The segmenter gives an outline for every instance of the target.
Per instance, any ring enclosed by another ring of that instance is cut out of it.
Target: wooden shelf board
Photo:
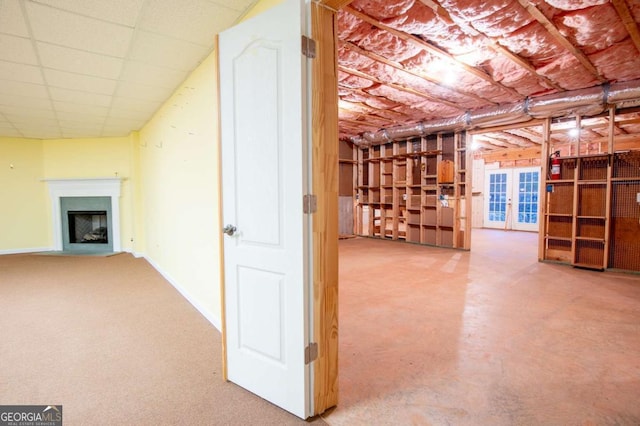
[[[546,234],[545,239],[549,240],[562,241],[569,241],[569,242],[573,239],[570,237],[561,237],[555,236],[547,235]]]
[[[563,183],[572,183],[575,181],[572,179],[563,179],[551,180],[549,179],[544,182],[547,184],[551,184],[558,183],[562,184]]]
[[[602,220],[606,220],[606,217],[604,216],[577,216],[578,219],[593,219]]]
[[[581,241],[585,241],[598,242],[604,244],[605,240],[601,238],[587,237],[576,236],[576,241],[580,240]]]
[[[550,216],[557,217],[573,217],[573,214],[571,213],[553,213],[549,212],[544,214],[546,214],[546,216],[552,217]]]
[[[613,182],[630,181],[640,181],[640,177],[614,177],[616,178],[611,178],[612,183]]]
[[[602,265],[598,265],[582,263],[572,263],[572,266],[580,268],[594,269],[597,270],[604,270],[604,268]]]
[[[578,180],[577,183],[579,185],[595,185],[593,184],[600,185],[606,185],[606,179],[604,180]]]

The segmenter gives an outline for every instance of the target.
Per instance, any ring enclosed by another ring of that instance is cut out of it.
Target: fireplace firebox
[[[69,243],[92,244],[108,244],[108,232],[107,213],[105,209],[101,211],[67,211],[69,230]]]
[[[62,223],[62,229],[63,251],[78,252],[113,252],[112,208],[110,197],[84,196],[82,197],[60,197],[60,204]]]

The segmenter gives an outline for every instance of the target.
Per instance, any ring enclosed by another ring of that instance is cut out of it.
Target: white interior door
[[[309,217],[303,213],[303,196],[307,190],[308,152],[305,120],[306,59],[301,53],[301,40],[306,6],[302,0],[289,0],[219,35],[219,46],[222,152],[223,222],[230,225],[224,239],[224,266],[226,361],[228,379],[301,418],[307,418],[313,411],[310,389],[310,370],[305,363],[305,348],[309,341],[308,279],[309,273]]]
[[[508,229],[528,231],[538,231],[540,179],[540,168],[491,169],[487,168],[485,172],[485,181],[484,226],[491,228]]]
[[[539,211],[540,175],[540,168],[520,168],[513,170],[513,189],[512,196],[514,213],[513,218],[512,229],[528,231],[538,231]]]
[[[491,170],[487,169],[485,173],[485,209],[484,226],[490,228],[509,229],[509,219],[507,216],[510,212],[512,200],[511,197],[511,181],[510,177],[511,173],[507,170]]]

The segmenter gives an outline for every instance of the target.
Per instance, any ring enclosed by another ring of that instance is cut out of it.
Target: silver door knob
[[[228,224],[223,228],[223,232],[228,235],[232,237],[235,233],[237,229],[234,225]]]

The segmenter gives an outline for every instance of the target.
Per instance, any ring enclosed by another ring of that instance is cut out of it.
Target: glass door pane
[[[538,206],[539,184],[539,178],[540,172],[536,169],[522,169],[515,170],[517,186],[517,194],[514,194],[514,199],[518,201],[514,207],[516,210],[514,218],[513,229],[521,230],[538,231]]]
[[[509,181],[510,173],[503,171],[498,172],[487,172],[486,179],[486,194],[487,194],[485,214],[485,227],[504,228],[510,201],[509,190]]]

